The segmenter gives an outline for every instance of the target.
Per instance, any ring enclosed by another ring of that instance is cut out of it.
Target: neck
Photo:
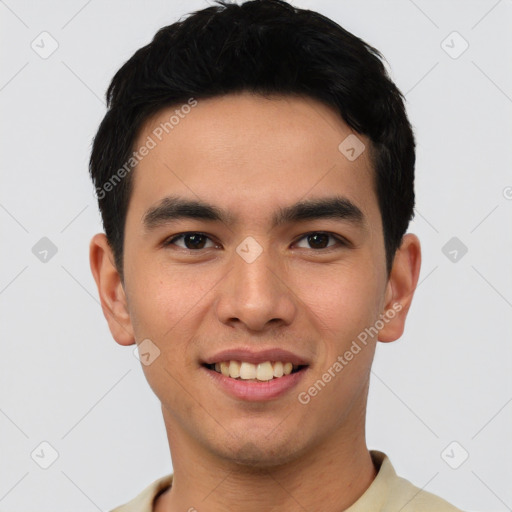
[[[339,512],[347,509],[363,494],[373,481],[377,472],[365,443],[364,426],[357,435],[348,436],[346,432],[338,432],[299,457],[285,464],[257,469],[252,466],[244,466],[230,460],[221,459],[180,434],[176,436],[176,425],[168,429],[169,442],[172,454],[174,475],[172,487],[158,498],[155,504],[155,512],[198,511],[218,512],[233,508],[232,504],[237,503],[236,508],[248,512],[254,512],[263,510],[281,512],[304,510],[315,512]]]

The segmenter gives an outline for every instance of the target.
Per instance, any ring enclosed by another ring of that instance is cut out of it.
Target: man
[[[379,52],[323,16],[276,0],[252,0],[239,5],[220,2],[160,31],[117,72],[107,92],[108,111],[95,137],[90,165],[106,234],[95,234],[90,247],[91,266],[111,333],[120,345],[138,344],[145,377],[161,402],[174,471],[158,480],[116,512],[243,511],[457,511],[452,505],[397,476],[386,454],[366,448],[365,420],[370,371],[377,341],[390,342],[400,338],[420,272],[420,243],[415,235],[405,233],[414,210],[414,139],[400,92],[387,76]]]

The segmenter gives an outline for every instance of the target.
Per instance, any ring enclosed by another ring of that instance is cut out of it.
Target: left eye
[[[299,240],[305,240],[311,247],[306,247],[304,248],[323,249],[336,245],[336,243],[328,245],[329,238],[338,242],[338,244],[344,245],[341,239],[329,233],[321,232],[313,232],[304,236]]]

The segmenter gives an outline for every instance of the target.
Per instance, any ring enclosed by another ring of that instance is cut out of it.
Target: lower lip
[[[307,371],[307,367],[297,372],[267,381],[257,382],[253,382],[235,379],[225,376],[215,371],[202,367],[213,380],[223,391],[236,398],[249,401],[262,401],[275,399],[283,395],[297,385]]]

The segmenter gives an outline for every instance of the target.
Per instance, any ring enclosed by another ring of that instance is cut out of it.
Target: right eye
[[[195,251],[207,248],[215,247],[215,245],[211,239],[206,235],[202,233],[196,232],[186,232],[172,237],[166,240],[163,245],[167,247],[171,245],[175,245],[184,249],[189,250]],[[205,244],[208,239],[212,244],[210,247],[205,247]],[[178,240],[182,240],[184,245],[179,245],[176,243]]]

